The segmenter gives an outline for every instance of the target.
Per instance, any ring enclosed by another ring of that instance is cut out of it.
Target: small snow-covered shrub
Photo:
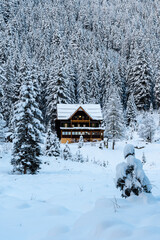
[[[142,160],[142,161],[143,166],[146,162],[146,158],[144,153],[143,151]]]
[[[63,151],[63,159],[66,160],[71,160],[72,159],[72,155],[68,144],[68,140],[67,143],[66,142],[65,147]]]
[[[81,135],[79,139],[78,146],[78,148],[82,148],[82,147],[84,143],[83,136]]]
[[[75,157],[75,161],[78,162],[84,163],[83,162],[85,161],[82,154],[81,153],[79,149],[76,153]]]
[[[99,148],[103,150],[104,142],[102,140],[99,145]]]
[[[128,162],[123,162],[117,165],[116,170],[116,186],[118,189],[119,187],[122,192],[122,197],[124,197],[126,198],[132,195],[133,194],[138,196],[139,194],[143,192],[150,193],[152,188],[149,180],[145,174],[143,168],[141,161],[135,158],[135,153],[134,146],[130,144],[129,144],[125,146],[124,151],[124,156],[127,161]]]

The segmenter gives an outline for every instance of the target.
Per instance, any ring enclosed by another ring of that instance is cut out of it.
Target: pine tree
[[[134,123],[136,122],[137,110],[134,99],[133,95],[132,93],[129,97],[127,104],[126,113],[127,124],[129,125],[130,123]]]
[[[59,157],[61,153],[61,149],[59,139],[57,137],[56,133],[53,133],[51,129],[49,128],[47,133],[46,146],[46,155],[49,156]]]
[[[54,140],[55,135],[53,134],[50,127],[49,128],[47,132],[46,140],[45,147],[45,154],[48,156],[53,156],[52,147]]]
[[[99,89],[98,80],[98,73],[95,62],[92,61],[94,60],[92,60],[89,65],[87,71],[87,76],[89,83],[90,87],[89,100],[90,103],[94,103],[96,104],[100,103]]]
[[[123,111],[121,101],[116,89],[115,85],[112,89],[111,94],[105,107],[104,108],[104,116],[105,130],[106,134],[109,138],[113,140],[113,150],[114,148],[115,140],[118,139],[122,138],[124,135],[124,131],[125,127],[124,124]]]
[[[155,123],[153,117],[150,113],[146,113],[146,111],[143,115],[143,117],[140,125],[139,126],[138,133],[141,138],[142,138],[146,141],[152,142],[153,140],[153,139],[155,132]]]
[[[6,123],[3,118],[2,114],[0,114],[0,144],[3,144],[5,141],[5,131]]]
[[[77,162],[83,163],[84,161],[83,155],[81,153],[79,149],[76,153],[75,160]]]
[[[160,108],[160,66],[157,70],[157,72],[155,78],[155,85],[154,89],[155,95],[156,107],[157,109]]]
[[[88,103],[89,98],[88,100],[89,94],[88,95],[89,87],[89,82],[87,78],[86,67],[85,59],[81,59],[85,61],[84,62],[80,62],[79,64],[78,73],[78,81],[77,90],[78,102],[84,104]],[[83,54],[82,57],[84,57]]]
[[[65,79],[65,73],[63,70],[62,66],[59,65],[54,68],[51,69],[49,77],[47,89],[46,90],[47,110],[48,122],[49,120],[54,131],[55,125],[55,121],[54,123],[56,116],[57,104],[63,103],[64,104],[68,103],[69,101],[68,97],[71,95],[68,93],[66,84]]]
[[[128,90],[129,96],[132,92],[134,97],[136,106],[138,110],[148,110],[150,106],[152,98],[152,72],[146,57],[144,53],[144,49],[140,49],[137,50],[137,48],[134,53],[135,55],[131,60],[129,64],[128,74],[127,78]]]
[[[68,143],[68,140],[67,143],[66,142],[65,147],[63,151],[63,159],[66,160],[71,160],[72,156]]]
[[[40,111],[37,106],[33,84],[31,80],[26,78],[23,82],[21,86],[20,93],[20,97],[15,107],[14,114],[13,125],[14,123],[14,135],[13,148],[12,159],[11,163],[13,166],[13,172],[18,172],[22,174],[35,174],[40,168],[41,161],[40,161],[39,157],[41,154],[41,149],[39,144],[38,139],[40,139],[40,131],[39,133],[40,124],[39,120],[35,118],[35,113]]]

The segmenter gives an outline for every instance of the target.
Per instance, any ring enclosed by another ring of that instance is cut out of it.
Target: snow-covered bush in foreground
[[[117,165],[116,172],[116,186],[118,189],[119,187],[122,192],[122,197],[124,197],[126,198],[132,195],[138,195],[143,192],[150,193],[152,188],[149,180],[145,174],[143,170],[143,167],[141,161],[135,158],[135,153],[134,146],[130,144],[129,144],[125,146],[124,151],[124,156],[127,161],[127,163],[125,162],[123,162]]]

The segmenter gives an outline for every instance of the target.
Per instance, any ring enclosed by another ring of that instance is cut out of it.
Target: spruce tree
[[[132,93],[129,97],[127,104],[126,112],[126,116],[127,124],[129,125],[130,123],[134,123],[136,122],[137,110],[135,103],[133,94]]]
[[[11,163],[13,166],[13,172],[18,172],[22,174],[35,174],[40,168],[41,162],[39,158],[41,154],[41,149],[38,141],[40,138],[40,123],[38,119],[36,119],[36,113],[40,111],[38,108],[35,97],[35,94],[32,81],[29,79],[25,79],[22,83],[20,91],[20,96],[18,101],[15,106],[13,122],[14,127],[14,131],[13,150]]]
[[[160,107],[160,65],[159,68],[158,67],[157,72],[155,78],[155,85],[154,90],[155,96],[156,108],[159,109]]]
[[[54,141],[54,136],[55,136],[52,132],[50,126],[47,132],[46,140],[45,147],[45,154],[48,156],[53,156],[52,150],[52,146]]]
[[[6,123],[3,118],[2,114],[0,114],[0,144],[3,144],[5,141],[5,131]]]
[[[150,113],[145,112],[143,115],[143,117],[139,126],[138,133],[141,138],[143,138],[143,140],[150,142],[154,141],[153,140],[153,139],[155,132],[155,123],[153,117]]]
[[[68,103],[70,94],[69,94],[66,83],[66,76],[63,67],[60,65],[57,66],[52,68],[49,75],[49,79],[47,84],[46,95],[47,112],[48,122],[49,120],[54,131],[55,125],[55,120],[57,112],[56,113],[57,108],[57,104],[63,103],[64,104]]]
[[[124,123],[123,110],[120,98],[117,91],[116,92],[116,87],[115,85],[112,89],[111,94],[104,108],[104,118],[105,130],[107,137],[113,140],[113,146],[112,148],[114,149],[115,140],[118,139],[122,138],[124,135],[124,131],[125,127]]]
[[[89,64],[89,65],[87,69],[87,76],[90,87],[89,98],[89,102],[92,104],[96,104],[100,103],[99,89],[98,80],[98,73],[95,62],[92,60]]]
[[[128,87],[128,92],[129,96],[132,92],[134,97],[136,106],[138,110],[148,110],[150,106],[152,99],[152,72],[144,52],[143,48],[138,49],[137,47],[134,52],[135,55],[133,57],[130,61],[128,71],[127,81]]]
[[[71,151],[68,144],[68,140],[66,144],[65,143],[65,148],[63,150],[63,159],[66,160],[71,160],[72,156]]]

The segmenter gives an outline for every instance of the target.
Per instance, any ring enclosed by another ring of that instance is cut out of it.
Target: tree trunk
[[[27,171],[27,167],[25,166],[24,166],[24,173],[25,175]]]
[[[112,150],[116,149],[115,148],[115,140],[113,140],[112,146]]]

